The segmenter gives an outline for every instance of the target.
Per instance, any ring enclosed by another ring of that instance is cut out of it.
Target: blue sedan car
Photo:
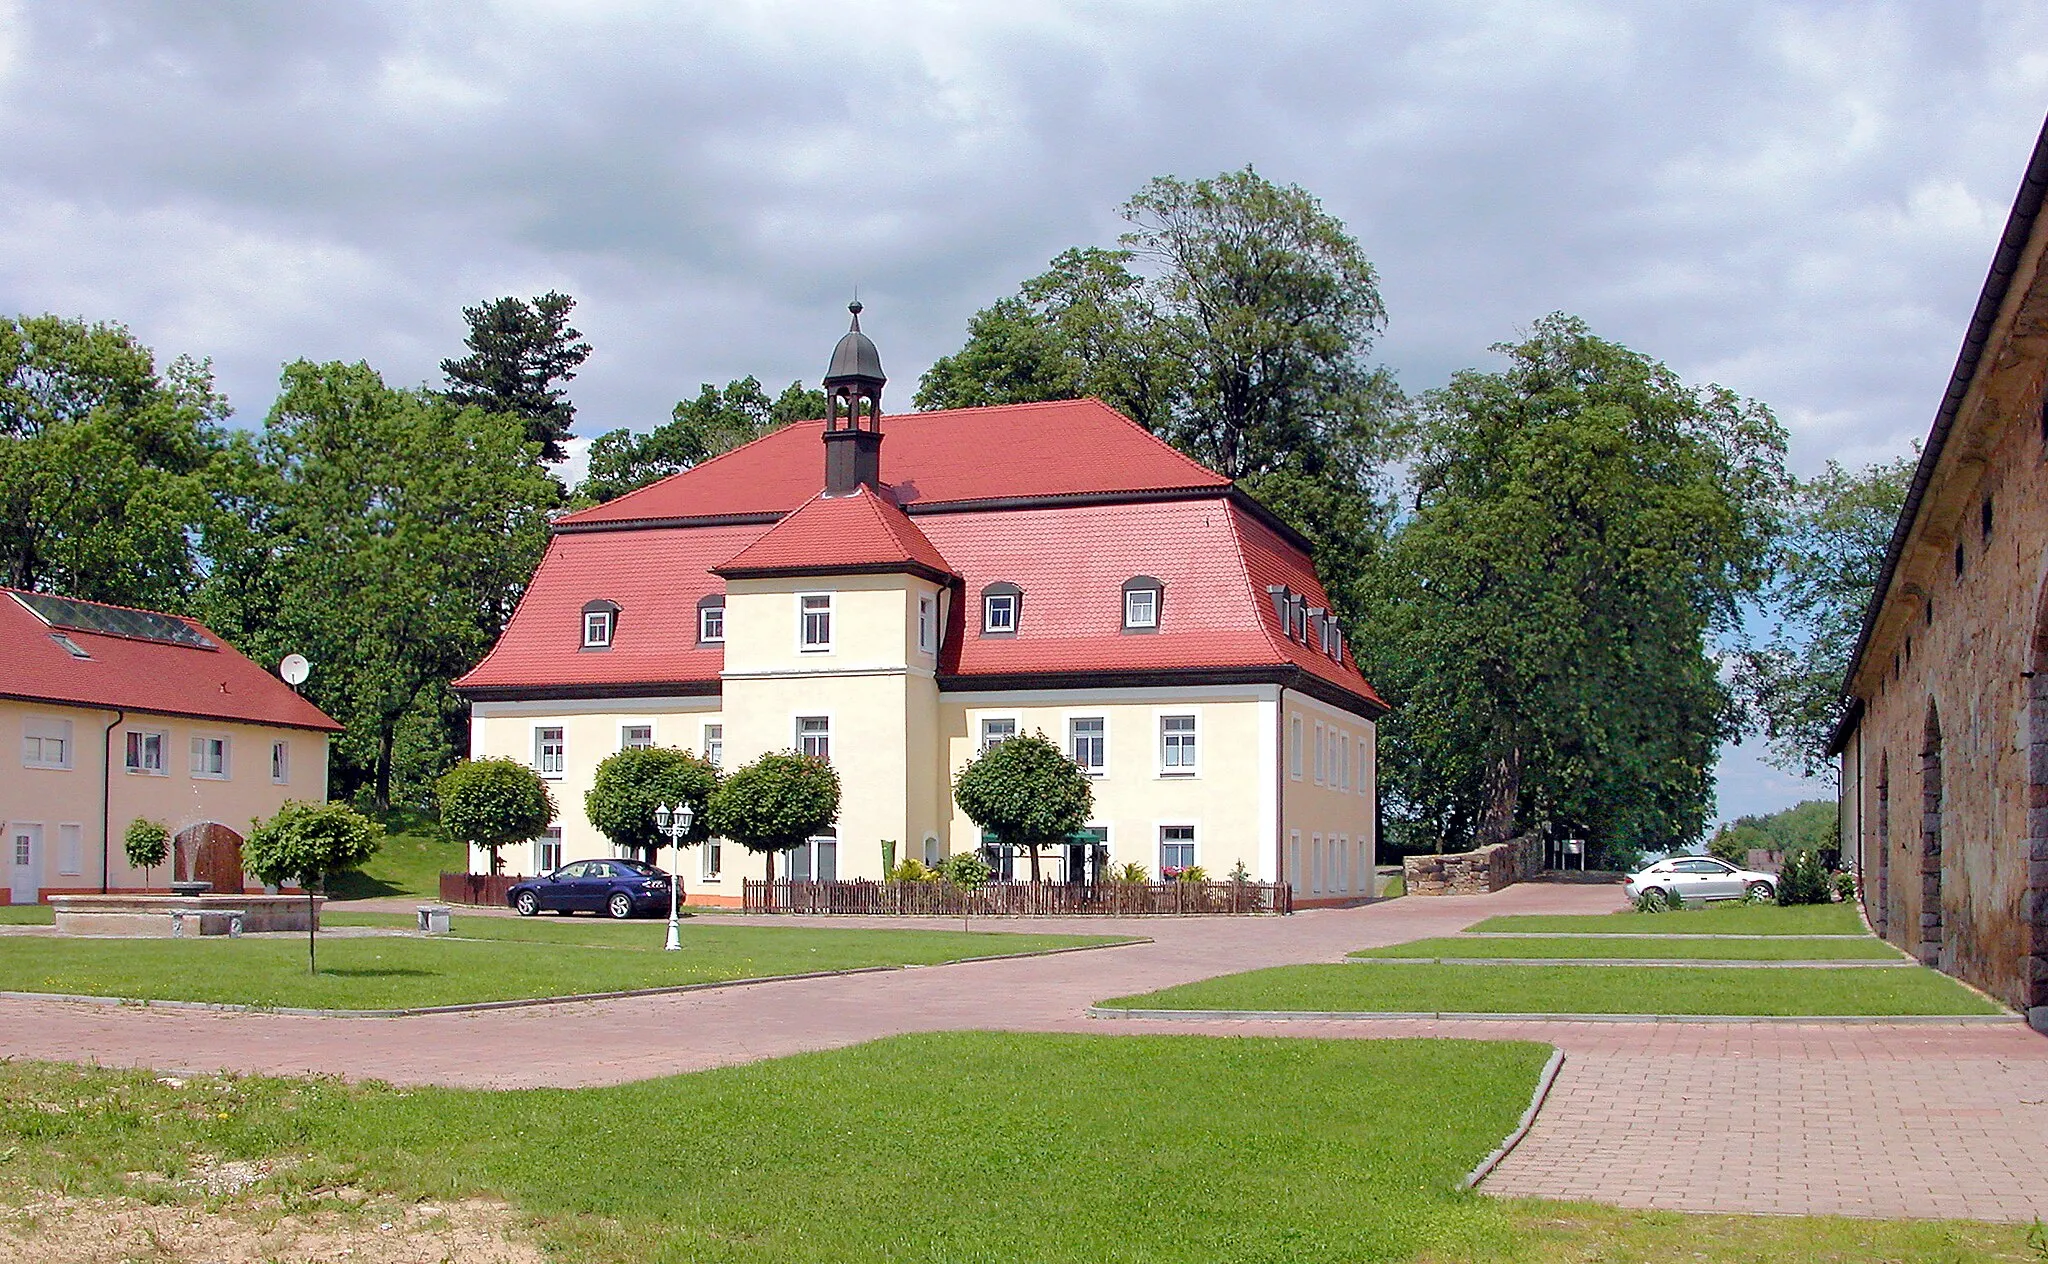
[[[601,912],[622,920],[643,913],[666,913],[670,905],[670,875],[657,867],[633,860],[612,859],[571,862],[546,875],[524,880],[508,889],[508,903],[523,917],[546,911],[568,914],[580,911]]]

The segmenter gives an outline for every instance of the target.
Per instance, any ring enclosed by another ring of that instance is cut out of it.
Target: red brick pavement
[[[1338,960],[1348,950],[1452,932],[1493,913],[1590,911],[1615,907],[1614,888],[1530,884],[1491,896],[1401,900],[1362,909],[1308,911],[1287,919],[1133,919],[1114,928],[1154,937],[1150,945],[1029,959],[996,961],[545,1008],[383,1020],[104,1007],[41,1001],[0,1000],[0,1055],[176,1069],[306,1073],[487,1088],[607,1084],[840,1046],[912,1030],[971,1029],[1368,1038],[1414,1036],[1534,1039],[1566,1049],[1566,1064],[1536,1127],[1482,1188],[1501,1195],[1574,1198],[1669,1209],[2031,1220],[2048,1214],[2048,1042],[2022,1028],[1744,1024],[1475,1023],[1397,1020],[1310,1022],[1093,1020],[1084,1015],[1092,1001],[1265,965]],[[1105,922],[1076,920],[1029,927],[1101,931]],[[957,926],[949,920],[890,919],[890,926]]]

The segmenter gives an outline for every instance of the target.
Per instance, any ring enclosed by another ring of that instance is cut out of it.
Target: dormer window
[[[698,605],[698,643],[703,644],[720,644],[725,640],[724,594],[711,594],[701,599]]]
[[[585,604],[582,612],[583,622],[582,645],[584,649],[609,649],[613,643],[619,606],[609,601],[599,600]]]
[[[983,636],[1002,636],[1015,635],[1020,620],[1022,592],[1015,584],[1000,582],[989,585],[983,591]]]
[[[1319,649],[1327,649],[1325,638],[1326,634],[1325,611],[1323,607],[1307,607],[1302,638],[1304,644],[1309,644],[1309,632],[1313,631],[1315,639],[1315,647]]]
[[[1123,611],[1122,629],[1127,632],[1155,632],[1159,628],[1162,608],[1163,584],[1150,576],[1139,576],[1126,581],[1122,589]]]

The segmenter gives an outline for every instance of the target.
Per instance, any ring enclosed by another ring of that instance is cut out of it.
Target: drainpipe
[[[125,721],[125,710],[117,710],[116,717],[108,724],[103,732],[102,823],[102,875],[101,894],[108,894],[110,877],[110,844],[111,832],[110,809],[111,759],[111,733]]]

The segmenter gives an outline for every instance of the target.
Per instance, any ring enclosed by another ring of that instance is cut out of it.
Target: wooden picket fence
[[[1106,882],[1090,886],[1055,882],[995,881],[971,893],[946,882],[854,880],[824,881],[747,879],[742,882],[743,912],[828,915],[985,916],[1291,914],[1293,893],[1288,885],[1256,882]]]
[[[507,907],[510,887],[523,880],[520,876],[500,874],[496,875],[442,872],[439,879],[439,896],[442,903],[484,906]]]

